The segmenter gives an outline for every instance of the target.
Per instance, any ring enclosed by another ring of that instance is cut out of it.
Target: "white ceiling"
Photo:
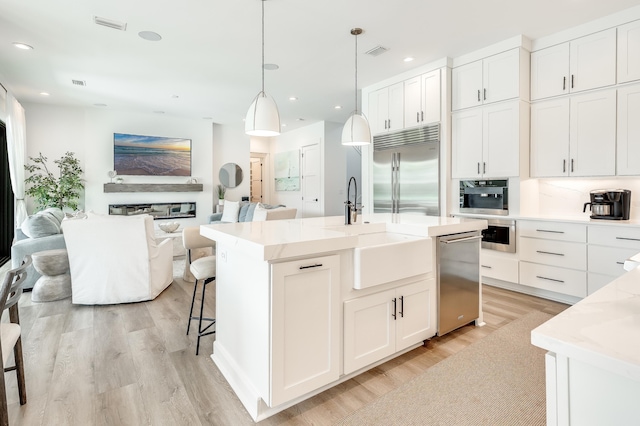
[[[259,0],[184,0],[177,2],[162,0],[0,0],[0,80],[20,101],[146,112],[163,111],[167,115],[196,118],[211,117],[212,121],[223,124],[241,124],[248,107],[261,86],[261,4]],[[349,33],[352,27],[362,27],[364,32],[358,39],[359,88],[364,87],[446,56],[453,58],[519,34],[536,39],[640,4],[639,0],[270,0],[265,3],[265,62],[279,64],[278,71],[265,71],[265,89],[278,103],[285,131],[321,120],[344,122],[354,107],[354,37]],[[93,24],[93,15],[127,23],[127,31],[120,31]],[[141,31],[155,31],[163,37],[159,42],[145,41],[137,35]],[[362,54],[378,44],[390,50],[377,57]],[[35,47],[30,52],[16,49],[12,42],[22,42]],[[85,88],[73,85],[71,79],[87,81]],[[402,62],[406,56],[415,57],[414,62]],[[297,96],[297,102],[288,101],[289,96]],[[44,91],[51,94],[45,98],[39,94]]]

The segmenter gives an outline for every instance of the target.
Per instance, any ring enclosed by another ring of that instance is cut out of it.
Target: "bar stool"
[[[192,320],[198,320],[198,332],[196,350],[196,355],[199,355],[199,346],[201,337],[215,333],[215,329],[211,331],[210,328],[215,325],[215,318],[211,318],[203,317],[203,311],[205,299],[206,287],[209,283],[215,281],[216,269],[216,259],[215,255],[206,256],[192,261],[192,250],[200,248],[215,247],[215,242],[205,237],[201,236],[199,227],[185,227],[182,234],[183,238],[183,244],[187,252],[187,257],[190,270],[195,279],[188,323],[187,330],[187,336],[189,333]],[[193,316],[193,312],[198,284],[202,283],[201,297],[199,311],[199,316]],[[203,328],[203,321],[208,322]]]

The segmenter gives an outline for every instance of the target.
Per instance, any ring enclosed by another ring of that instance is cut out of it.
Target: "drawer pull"
[[[300,266],[299,269],[302,270],[312,268],[321,267],[324,265],[320,264],[313,264],[315,265]]]
[[[563,231],[550,230],[540,229],[536,229],[537,232],[555,233],[559,234],[563,234],[565,232]]]
[[[639,241],[640,241],[640,239],[635,238],[623,237],[616,237],[616,239],[622,240]]]
[[[536,250],[536,252],[542,254],[546,254],[558,256],[565,256],[565,255],[561,253],[557,253],[544,251]]]
[[[481,265],[482,268],[492,269],[492,267],[490,266],[485,265]]]
[[[536,278],[560,283],[565,283],[563,282],[565,281],[561,280],[550,278],[545,277],[541,276],[536,276]]]
[[[620,265],[624,265],[625,262],[621,262],[617,261],[616,264]]]

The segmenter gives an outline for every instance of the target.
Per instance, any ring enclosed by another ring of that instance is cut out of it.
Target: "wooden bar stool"
[[[187,329],[187,336],[189,333],[192,320],[198,320],[198,332],[196,350],[196,355],[199,355],[199,346],[201,337],[215,333],[215,329],[210,331],[211,327],[215,325],[215,318],[208,318],[203,316],[206,290],[206,286],[215,280],[216,270],[216,259],[215,255],[206,256],[192,261],[192,250],[200,248],[215,247],[215,242],[205,237],[201,236],[199,227],[185,227],[183,230],[183,244],[187,252],[187,257],[190,270],[195,279]],[[199,316],[194,316],[193,313],[198,284],[202,283],[201,299],[199,309]],[[205,325],[203,328],[203,321],[205,321]]]

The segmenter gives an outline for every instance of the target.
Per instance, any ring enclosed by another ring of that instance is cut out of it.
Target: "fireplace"
[[[151,203],[129,204],[119,204],[109,205],[109,215],[122,215],[127,216],[145,214],[153,216],[154,220],[189,218],[196,218],[196,202],[182,202],[180,203]]]

